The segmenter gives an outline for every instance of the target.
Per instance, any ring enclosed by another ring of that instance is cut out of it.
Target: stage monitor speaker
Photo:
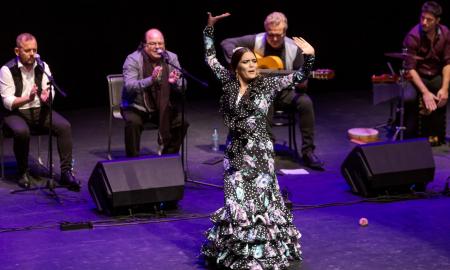
[[[99,211],[112,215],[122,213],[127,210],[155,205],[155,203],[168,202],[175,202],[183,198],[185,177],[181,161],[180,155],[164,155],[162,156],[153,156],[107,161],[99,161],[96,165],[89,179],[88,185],[89,191]]]
[[[434,179],[435,165],[430,144],[426,139],[415,139],[391,142],[374,143],[356,146],[348,155],[341,166],[341,172],[354,193],[367,197],[376,196],[382,194],[401,194],[412,190],[419,191],[425,191],[426,185]]]

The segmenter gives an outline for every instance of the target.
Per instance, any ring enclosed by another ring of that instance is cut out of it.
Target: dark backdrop
[[[263,31],[263,22],[266,15],[275,10],[285,12],[289,21],[288,36],[302,36],[316,48],[317,68],[330,68],[336,70],[336,79],[329,82],[311,82],[311,91],[330,91],[371,90],[370,75],[389,72],[385,62],[390,61],[396,69],[400,67],[400,60],[386,58],[383,53],[401,51],[401,43],[406,32],[418,22],[422,1],[359,1],[291,1],[283,0],[261,1],[204,0],[196,1],[121,1],[117,3],[102,1],[102,2],[84,1],[38,2],[18,1],[10,6],[2,5],[1,25],[0,62],[4,63],[14,56],[15,37],[22,32],[29,32],[37,36],[40,56],[50,65],[56,81],[70,95],[65,99],[57,97],[56,106],[62,109],[107,105],[107,86],[105,76],[112,73],[121,73],[122,64],[128,54],[135,50],[147,29],[154,27],[159,28],[165,35],[167,49],[178,54],[182,66],[196,76],[210,83],[209,89],[203,89],[193,81],[189,81],[187,99],[216,96],[218,92],[216,83],[203,62],[202,30],[206,22],[206,11],[216,14],[228,11],[233,15],[216,26],[216,41],[228,37],[249,34]],[[444,9],[443,24],[447,23],[450,10],[448,2],[440,1]]]

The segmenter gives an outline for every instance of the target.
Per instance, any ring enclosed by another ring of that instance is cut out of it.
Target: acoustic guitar
[[[277,76],[275,75],[287,75],[296,71],[284,70],[284,66],[283,62],[280,57],[276,56],[267,56],[263,57],[255,53],[257,59],[258,69],[261,74]],[[334,70],[328,69],[316,69],[318,70],[310,71],[309,78],[317,79],[322,80],[329,80],[334,78],[335,74]]]

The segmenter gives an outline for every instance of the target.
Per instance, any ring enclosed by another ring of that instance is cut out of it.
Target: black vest
[[[13,78],[15,86],[15,95],[16,97],[20,97],[22,93],[23,89],[23,81],[21,71],[18,66],[18,58],[14,58],[5,65],[9,68]],[[38,94],[39,96],[42,90],[42,83],[43,73],[40,67],[36,66],[34,69],[35,79],[35,84],[37,85],[38,89]]]
[[[16,57],[5,64],[9,69],[12,75],[15,86],[15,94],[13,94],[17,97],[20,97],[22,93],[23,89],[23,80],[20,68],[18,66],[18,58]],[[42,83],[43,73],[41,69],[37,66],[36,66],[34,70],[35,78],[35,84],[37,85],[38,89],[38,95],[40,95],[42,91]],[[1,103],[1,108],[0,110],[3,111],[3,115],[6,110],[3,105],[3,103]]]

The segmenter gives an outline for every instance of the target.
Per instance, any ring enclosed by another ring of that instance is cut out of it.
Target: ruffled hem
[[[217,264],[232,269],[247,269],[251,270],[268,269],[283,269],[289,266],[289,260],[300,259],[301,253],[299,241],[301,235],[292,222],[292,217],[290,213],[275,206],[276,201],[263,212],[257,209],[252,201],[247,201],[244,206],[233,201],[228,200],[225,206],[219,209],[212,215],[211,219],[215,225],[206,232],[207,243],[202,246],[202,254],[210,258],[214,258]]]

